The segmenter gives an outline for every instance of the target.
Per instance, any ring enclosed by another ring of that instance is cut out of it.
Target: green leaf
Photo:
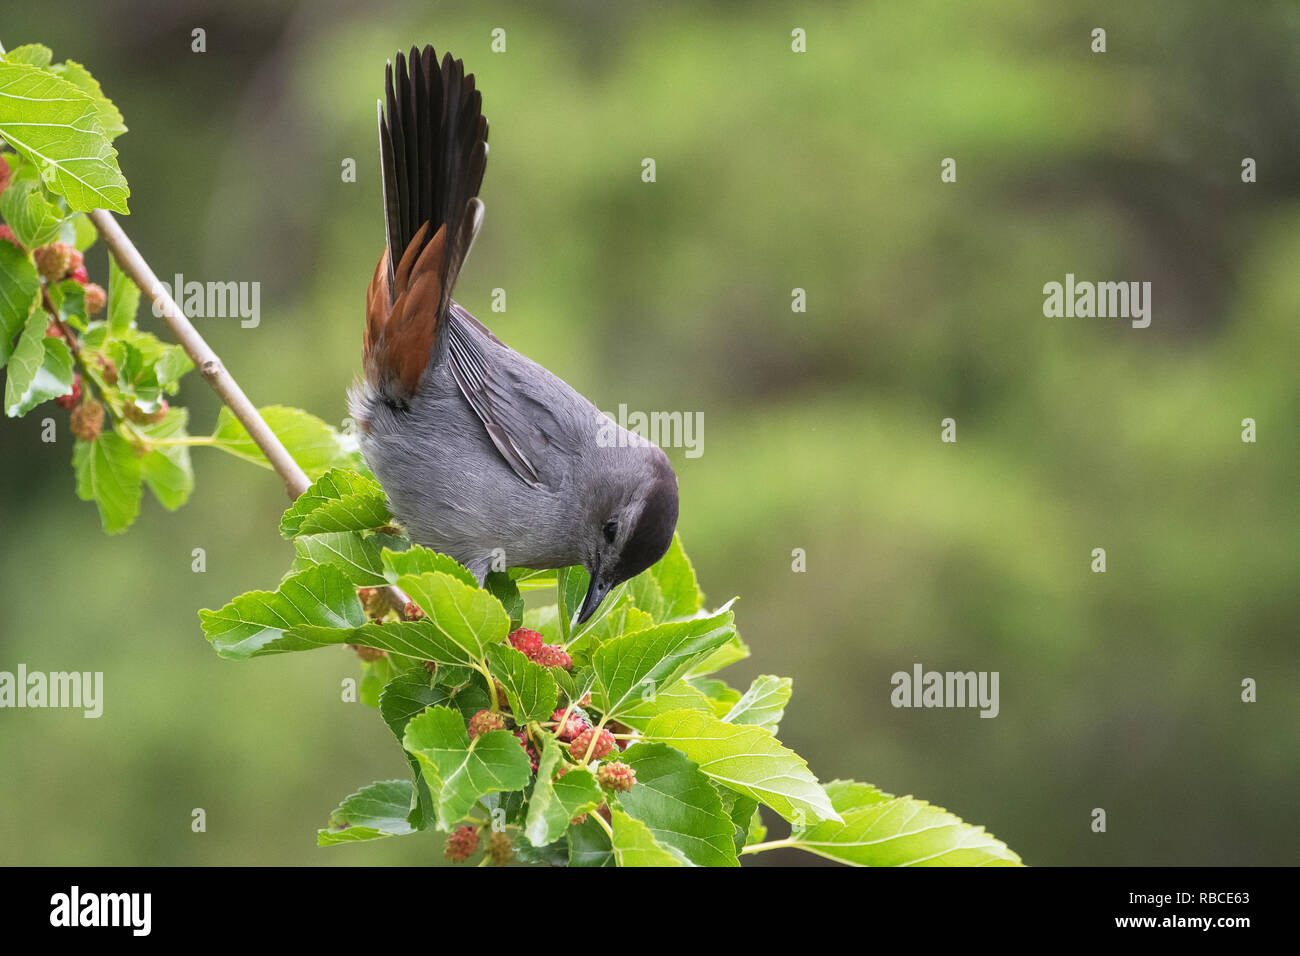
[[[749,688],[722,719],[729,723],[761,726],[775,734],[792,693],[792,679],[768,675],[763,675],[756,678]]]
[[[330,817],[328,828],[318,830],[318,846],[329,846],[384,838],[397,835],[405,835],[415,832],[407,819],[412,802],[413,790],[411,782],[406,780],[389,780],[376,782],[346,797]]]
[[[349,456],[336,431],[319,418],[299,409],[282,406],[268,406],[259,410],[267,424],[285,446],[297,464],[314,480],[332,467],[348,467]],[[230,453],[269,468],[269,464],[244,428],[227,408],[223,407],[220,411],[213,437],[215,443]]]
[[[567,835],[569,847],[569,866],[574,867],[611,867],[616,865],[612,847],[608,836],[599,823],[589,817],[586,821],[569,829]]]
[[[77,441],[73,453],[73,465],[76,476],[76,493],[81,500],[96,502],[104,531],[109,534],[121,533],[137,518],[142,491],[141,462],[131,445],[117,434],[110,432],[102,434],[93,442]]]
[[[510,627],[512,631],[521,626],[525,609],[525,605],[523,597],[514,581],[504,572],[490,572],[485,576],[484,587],[498,599],[506,610],[510,620]]]
[[[153,447],[141,460],[142,476],[157,499],[167,510],[175,510],[185,503],[194,488],[194,477],[188,445]],[[149,439],[173,439],[185,437],[189,411],[184,408],[171,408],[160,422],[138,426],[138,430]]]
[[[585,568],[578,566],[561,568],[557,573],[557,597],[559,613],[559,621],[563,643],[567,644],[570,639],[573,619],[580,608],[589,584],[589,575]]]
[[[490,793],[524,789],[531,780],[530,760],[516,737],[507,730],[491,731],[470,741],[463,716],[459,712],[443,706],[431,706],[407,724],[403,741],[404,748],[416,756],[434,799],[439,829],[450,830],[467,815],[480,798]]]
[[[617,809],[612,809],[612,847],[616,863],[619,867],[673,867],[689,865],[677,849],[659,843],[646,825]]]
[[[42,178],[51,190],[65,197],[73,210],[86,211],[100,207],[126,214],[129,189],[118,165],[117,153],[99,122],[100,104],[68,81],[27,63],[0,63],[0,136],[39,168]]]
[[[387,584],[383,571],[381,556],[384,543],[390,537],[385,535],[364,535],[354,532],[338,532],[299,536],[293,539],[298,569],[321,564],[331,564],[339,568],[355,586],[382,586]]]
[[[141,293],[139,287],[122,271],[114,256],[109,255],[108,324],[112,336],[120,336],[135,324]]]
[[[391,520],[384,491],[376,480],[342,468],[332,468],[319,477],[288,508],[281,519],[280,534],[287,539],[300,534],[328,532],[363,531],[386,526]]]
[[[35,310],[29,315],[21,336],[10,357],[4,397],[6,415],[10,417],[20,417],[42,402],[71,393],[74,379],[72,355],[64,341],[44,335],[48,322],[43,311]]]
[[[451,575],[473,589],[479,587],[473,573],[450,557],[418,545],[413,545],[403,552],[387,549],[382,552],[382,557],[386,578],[389,583],[395,583],[402,575],[417,575],[427,572],[438,572]]]
[[[537,782],[528,801],[528,813],[525,825],[525,835],[534,847],[546,846],[559,839],[568,829],[573,818],[595,810],[605,799],[594,775],[587,768],[571,768],[562,776],[555,779],[555,774],[562,764],[562,751],[554,736],[546,735],[537,773]]]
[[[379,705],[380,714],[400,744],[404,737],[406,727],[410,720],[430,706],[447,703],[450,699],[446,690],[434,685],[432,675],[421,668],[398,675],[386,684],[380,696]],[[431,793],[421,771],[419,762],[413,754],[402,750],[412,770],[415,801],[407,817],[411,825],[420,830],[432,824],[436,816]]]
[[[503,684],[516,723],[521,725],[526,722],[549,720],[556,707],[558,700],[558,688],[547,668],[528,659],[523,653],[506,644],[491,644],[486,649],[489,668],[493,676]]]
[[[748,647],[739,636],[735,635],[732,639],[706,658],[692,666],[686,677],[692,679],[708,675],[720,670],[750,656],[750,651]]]
[[[712,778],[764,804],[791,822],[811,817],[815,819],[840,819],[828,797],[803,759],[780,744],[771,733],[760,727],[731,725],[699,711],[680,710],[661,715],[651,720],[644,733],[647,739],[664,742],[682,751]]]
[[[293,629],[309,624],[343,634],[351,632],[337,630],[360,627],[366,617],[354,588],[341,571],[330,565],[322,565],[288,576],[275,592],[253,591],[241,595],[219,610],[200,610],[199,615],[205,636],[220,656],[235,660],[318,647],[326,643],[299,636]]]
[[[603,713],[617,717],[623,710],[635,707],[639,702],[652,699],[659,689],[676,681],[693,665],[730,639],[734,633],[732,613],[726,608],[710,617],[662,624],[608,641],[596,650],[592,662],[596,677],[592,700]]]
[[[636,772],[636,784],[618,796],[618,803],[627,814],[645,824],[659,844],[677,849],[692,863],[702,866],[739,866],[733,837],[735,827],[710,779],[680,751],[661,743],[638,743],[627,749],[620,758]]]
[[[0,157],[8,161],[13,171],[11,183],[0,195],[0,214],[24,247],[32,251],[49,243],[60,235],[64,214],[57,204],[47,198],[35,165],[21,162],[17,155]]]
[[[469,585],[449,574],[440,572],[425,572],[417,575],[405,574],[399,576],[396,583],[419,607],[442,636],[469,654],[472,660],[482,660],[487,646],[503,641],[509,632],[509,618],[499,601],[486,591]]]
[[[3,61],[11,63],[24,63],[44,69],[50,66],[53,54],[50,48],[41,44],[33,43],[19,46],[4,54]]]
[[[733,844],[737,853],[749,843],[755,819],[762,821],[758,816],[758,803],[750,797],[741,794],[727,787],[713,782],[712,786],[719,797],[723,808],[732,822],[734,830],[733,835]]]
[[[558,576],[556,570],[540,570],[524,568],[510,568],[507,573],[520,591],[528,591],[547,590],[558,587]]]
[[[643,730],[654,717],[669,711],[683,709],[699,710],[711,714],[716,714],[716,708],[712,700],[701,691],[686,681],[679,680],[660,689],[650,698],[633,702],[619,714],[618,721],[638,730]]]
[[[107,138],[111,141],[127,131],[122,114],[117,108],[104,94],[100,85],[82,64],[69,59],[53,67],[53,72],[92,98],[95,102],[97,118],[100,126]]]
[[[663,615],[668,618],[690,617],[697,613],[703,605],[704,596],[699,587],[694,569],[682,547],[679,535],[674,534],[669,550],[650,570],[658,586],[663,602]]]
[[[79,213],[73,216],[71,220],[65,221],[65,228],[71,226],[71,244],[80,251],[84,252],[94,244],[98,237],[98,231],[87,215]],[[110,255],[110,269],[113,260]]]
[[[1020,866],[1020,857],[982,828],[967,824],[950,812],[911,797],[894,797],[865,784],[836,779],[825,788],[843,820],[825,821],[791,834],[788,844],[828,858],[858,866]]]
[[[10,242],[0,240],[0,369],[6,365],[13,351],[13,339],[26,327],[29,317],[37,307],[40,294],[40,278],[31,259]]]
[[[667,604],[657,581],[651,573],[647,572],[632,578],[627,584],[627,591],[636,607],[646,613],[655,621],[663,621],[667,619]]]

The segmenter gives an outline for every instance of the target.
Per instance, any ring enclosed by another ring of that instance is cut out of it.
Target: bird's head
[[[583,563],[590,576],[590,583],[576,620],[579,625],[588,620],[611,590],[650,567],[666,553],[672,542],[678,516],[678,488],[676,476],[665,453],[652,443],[610,449],[617,464],[604,470],[587,499],[581,532],[584,548]]]

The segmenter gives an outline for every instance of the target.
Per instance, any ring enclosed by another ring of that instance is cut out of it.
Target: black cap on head
[[[614,581],[628,580],[645,570],[662,558],[671,544],[678,516],[678,492],[676,476],[665,461],[664,466],[657,470],[652,484],[646,494],[645,503],[635,527],[625,542],[614,570]]]

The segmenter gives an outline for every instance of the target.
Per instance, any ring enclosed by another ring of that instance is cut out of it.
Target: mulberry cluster
[[[508,635],[511,645],[533,661],[547,667],[560,667],[568,670],[572,668],[572,659],[562,646],[546,644],[540,632],[525,628],[520,628]]]

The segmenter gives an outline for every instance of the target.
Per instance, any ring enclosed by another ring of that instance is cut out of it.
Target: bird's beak
[[[590,583],[584,599],[574,624],[579,625],[584,623],[593,615],[609,592],[610,585],[600,573],[599,565],[590,571]]]

